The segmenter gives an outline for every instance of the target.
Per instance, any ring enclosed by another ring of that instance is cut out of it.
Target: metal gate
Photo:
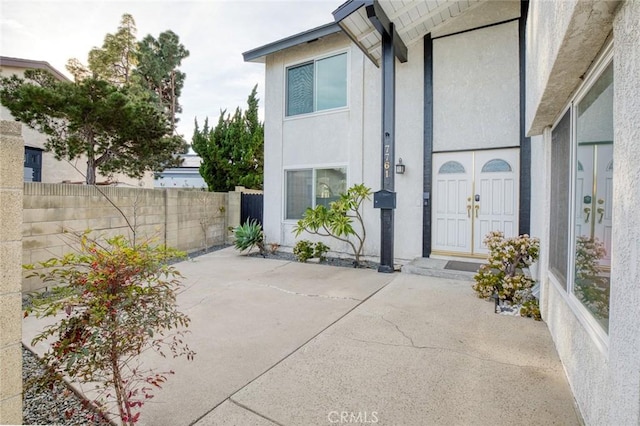
[[[241,224],[244,224],[247,220],[252,219],[257,220],[262,227],[263,221],[263,194],[249,194],[241,193]]]

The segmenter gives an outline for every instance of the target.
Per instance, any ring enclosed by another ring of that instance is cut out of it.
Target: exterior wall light
[[[399,163],[395,165],[395,168],[396,174],[404,174],[405,172],[405,166],[402,162],[402,158],[399,158],[398,162]]]

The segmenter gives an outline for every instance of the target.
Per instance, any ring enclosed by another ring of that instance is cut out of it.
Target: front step
[[[403,266],[401,271],[404,273],[444,278],[456,280],[469,281],[474,281],[475,272],[470,272],[451,269],[445,269],[445,267],[449,261],[448,260],[429,258],[424,258],[420,257]]]

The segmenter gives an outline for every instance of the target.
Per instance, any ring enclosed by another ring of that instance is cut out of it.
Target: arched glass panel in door
[[[456,161],[447,161],[440,167],[438,173],[443,174],[452,174],[465,173],[465,169],[463,165],[460,163]]]
[[[493,159],[483,164],[485,165],[481,168],[482,173],[505,172],[511,172],[512,169],[508,162],[501,159]]]

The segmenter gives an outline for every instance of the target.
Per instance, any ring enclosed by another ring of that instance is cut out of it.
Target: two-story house
[[[291,230],[306,208],[328,202],[355,182],[395,192],[395,208],[374,209],[370,202],[363,211],[369,237],[364,254],[398,263],[418,257],[486,257],[483,237],[493,229],[511,236],[527,233],[542,239],[537,275],[542,287],[541,306],[586,424],[639,424],[640,413],[640,330],[637,326],[640,297],[640,194],[636,188],[640,180],[640,47],[640,2],[588,0],[541,1],[439,0],[350,0],[336,8],[326,25],[244,52],[245,61],[265,63],[265,132],[264,227],[267,240],[287,246],[296,244]],[[348,251],[331,242],[334,251]]]

